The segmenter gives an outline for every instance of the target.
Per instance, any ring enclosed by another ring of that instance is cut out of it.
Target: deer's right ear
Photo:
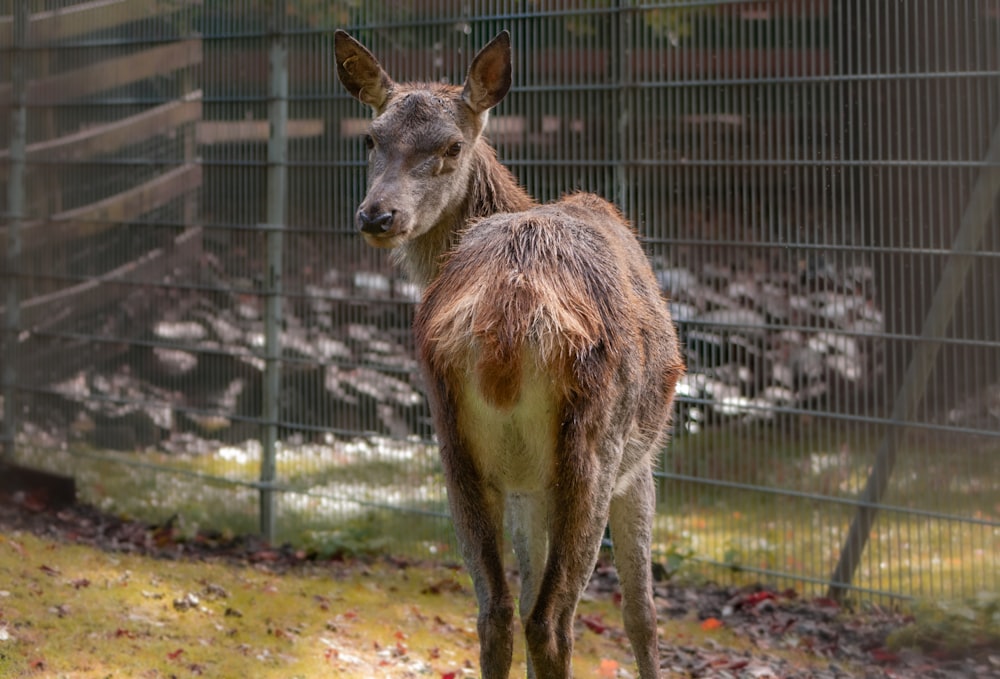
[[[509,32],[504,30],[478,52],[470,67],[462,94],[463,100],[476,114],[480,114],[492,108],[502,100],[511,86],[511,45]]]
[[[361,102],[372,107],[376,114],[381,113],[388,98],[393,82],[383,69],[378,61],[367,48],[343,30],[336,30],[335,35],[335,52],[338,77],[350,94]]]

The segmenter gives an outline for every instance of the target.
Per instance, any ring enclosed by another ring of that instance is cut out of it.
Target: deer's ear
[[[502,100],[511,86],[511,49],[509,32],[504,30],[477,53],[470,67],[461,97],[476,114],[480,114],[492,108]]]
[[[382,111],[394,83],[383,69],[378,61],[367,48],[343,30],[337,30],[335,34],[335,52],[338,77],[351,95],[363,103],[372,107],[377,115]]]

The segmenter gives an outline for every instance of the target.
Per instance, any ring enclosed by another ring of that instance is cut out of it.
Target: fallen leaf
[[[871,656],[876,662],[890,664],[896,663],[900,660],[900,656],[897,654],[884,648],[876,648],[870,651]]]
[[[716,618],[712,617],[708,618],[701,623],[701,628],[706,631],[712,631],[719,628],[723,626],[724,623]]]
[[[421,590],[420,594],[431,595],[439,595],[443,593],[460,593],[462,590],[462,585],[451,578],[445,578],[432,582],[428,582],[426,586]]]
[[[589,629],[593,632],[600,635],[607,631],[607,626],[603,623],[601,615],[597,614],[592,614],[590,615],[582,615],[578,616],[579,621],[581,622]]]
[[[748,595],[745,600],[745,604],[751,607],[765,600],[774,600],[776,597],[772,592],[764,591],[759,592]]]
[[[614,679],[618,675],[619,663],[612,659],[603,658],[600,662],[598,670],[599,676],[603,679]]]
[[[172,660],[176,660],[184,653],[184,649],[178,649],[174,651],[167,654],[168,659]]]
[[[19,556],[23,557],[27,557],[26,551],[23,546],[19,543],[13,540],[4,540]]]

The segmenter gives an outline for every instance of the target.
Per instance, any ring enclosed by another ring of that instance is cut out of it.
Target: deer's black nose
[[[385,212],[375,215],[369,214],[363,210],[358,212],[358,220],[361,231],[368,234],[375,235],[380,235],[390,230],[394,217],[394,212]]]

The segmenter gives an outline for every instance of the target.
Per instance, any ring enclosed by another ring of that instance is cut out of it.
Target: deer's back
[[[438,407],[463,407],[480,411],[458,415],[487,423],[508,413],[515,419],[544,392],[557,423],[572,408],[575,415],[619,424],[626,439],[636,430],[653,442],[666,426],[673,387],[683,368],[675,333],[651,269],[633,233],[613,206],[592,194],[575,194],[561,201],[517,213],[499,214],[471,224],[425,293],[414,325],[419,353],[429,378],[445,387],[453,402]],[[552,422],[537,425],[548,430]]]

